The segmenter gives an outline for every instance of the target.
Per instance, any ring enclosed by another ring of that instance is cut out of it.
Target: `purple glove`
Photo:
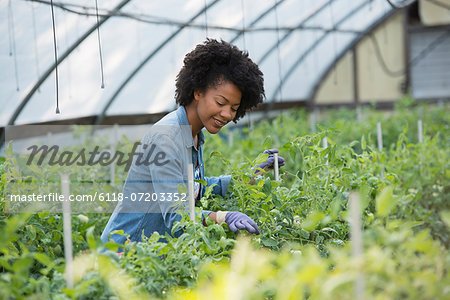
[[[240,229],[244,229],[248,231],[249,233],[253,233],[259,235],[260,233],[257,224],[249,217],[245,214],[237,211],[227,211],[229,212],[218,212],[218,214],[222,214],[223,215],[225,213],[225,220],[224,220],[228,225],[230,230],[234,232],[238,231]]]
[[[275,161],[274,154],[279,152],[278,149],[269,149],[262,152],[265,154],[267,153],[269,156],[266,162],[261,163],[257,165],[256,166],[255,174],[256,173],[260,172],[261,171],[256,168],[259,168],[264,169],[265,167],[269,167],[269,169],[273,169],[274,161]],[[280,167],[285,165],[285,160],[283,157],[279,156],[278,157],[278,166]]]

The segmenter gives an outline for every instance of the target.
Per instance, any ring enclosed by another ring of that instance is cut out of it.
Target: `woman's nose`
[[[233,119],[233,114],[231,108],[232,107],[226,107],[226,106],[222,109],[221,114],[221,116],[228,121],[231,121],[232,117]]]

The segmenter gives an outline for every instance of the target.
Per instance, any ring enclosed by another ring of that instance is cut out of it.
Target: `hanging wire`
[[[9,49],[9,56],[11,56],[13,55],[13,51],[12,46],[13,48],[12,31],[11,13],[12,12],[11,7],[11,0],[9,0],[8,5],[8,31]]]
[[[58,69],[57,47],[56,38],[56,33],[55,22],[54,11],[53,0],[51,0],[51,8],[52,24],[53,36],[54,50],[55,66],[55,70],[56,90],[56,114],[60,114],[59,103],[59,98]]]
[[[188,22],[148,15],[141,13],[137,14],[129,13],[118,10],[113,10],[99,9],[98,17],[109,17],[113,16],[132,19],[143,23],[157,25],[164,25],[187,28],[210,29],[222,30],[234,32],[238,33],[242,33],[242,27],[235,27],[206,24],[201,24],[190,22]],[[301,30],[316,30],[326,32],[333,32],[357,34],[361,34],[365,32],[360,30],[331,28],[318,25],[313,26],[300,24],[296,26],[279,26],[278,30],[290,32]],[[53,4],[62,10],[79,15],[89,17],[91,16],[96,17],[95,7],[90,7],[72,4],[67,4],[59,2]],[[261,31],[272,32],[277,29],[273,26],[261,26],[257,27],[246,27],[245,29],[246,33],[251,32],[259,32]],[[36,2],[50,5],[50,0],[32,0]],[[78,10],[73,9],[68,7],[76,7]],[[278,5],[283,1],[279,0]]]
[[[283,94],[282,92],[283,88],[282,69],[281,62],[280,41],[279,27],[278,12],[277,8],[278,6],[277,0],[274,0],[275,10],[276,33],[277,35],[277,52],[278,68],[278,72],[280,84],[279,91],[278,89],[279,97],[279,102],[281,103],[283,98]],[[283,127],[283,113],[281,113],[280,116],[280,126]]]
[[[244,0],[241,0],[242,19],[242,29],[243,43],[243,47],[245,51],[246,49],[246,41],[245,34],[246,30],[245,21],[245,13]]]
[[[101,72],[101,87],[103,90],[105,86],[104,81],[103,61],[102,50],[101,45],[99,20],[98,7],[98,2],[99,1],[95,0],[96,13],[97,31],[98,41],[99,53]]]
[[[37,34],[35,18],[35,9],[34,4],[31,5],[32,13],[32,22],[33,30],[34,46],[35,64],[37,78],[41,77],[40,76],[39,57],[37,43]],[[38,88],[38,92],[40,92],[40,88]]]
[[[208,26],[207,11],[207,0],[205,0],[204,3],[204,7],[205,7],[204,11],[205,21],[205,33],[207,39],[208,37]]]
[[[17,57],[16,50],[15,33],[14,20],[12,7],[11,0],[9,0],[8,5],[8,18],[9,30],[10,50],[9,55],[13,57],[14,61],[15,73],[16,86],[16,90],[19,91],[19,85],[18,70]]]
[[[404,75],[408,69],[415,65],[423,59],[439,45],[445,41],[446,39],[450,37],[450,29],[441,34],[435,39],[415,57],[409,61],[405,69],[397,71],[393,71],[389,69],[388,64],[384,60],[380,48],[379,44],[376,38],[373,34],[369,34],[375,49],[376,58],[385,73],[386,74],[391,77],[396,77]]]
[[[334,85],[337,85],[337,70],[336,66],[337,64],[336,60],[333,64],[333,79]],[[335,59],[337,56],[337,41],[336,37],[337,33],[335,32],[333,35],[333,47]],[[332,6],[332,4],[333,3],[329,2],[330,12],[330,14],[332,25],[333,30],[335,26],[334,17]]]

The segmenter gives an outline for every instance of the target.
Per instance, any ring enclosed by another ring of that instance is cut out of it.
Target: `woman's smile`
[[[214,118],[214,120],[216,124],[218,127],[222,127],[228,123],[230,121],[224,122],[226,121],[221,121],[217,119]]]
[[[234,119],[241,102],[242,93],[236,85],[224,79],[223,79],[214,86],[208,88],[204,91],[199,91],[194,92],[194,100],[187,107],[187,111],[189,122],[192,127],[193,138],[203,127],[210,133],[215,134],[219,132],[221,128]]]

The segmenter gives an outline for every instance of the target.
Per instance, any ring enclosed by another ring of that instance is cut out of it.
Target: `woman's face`
[[[204,92],[198,91],[194,92],[194,100],[197,101],[197,114],[203,126],[212,134],[218,133],[222,127],[234,119],[235,116],[240,104],[242,95],[240,90],[232,83],[228,81],[222,81],[215,87],[210,87]]]

